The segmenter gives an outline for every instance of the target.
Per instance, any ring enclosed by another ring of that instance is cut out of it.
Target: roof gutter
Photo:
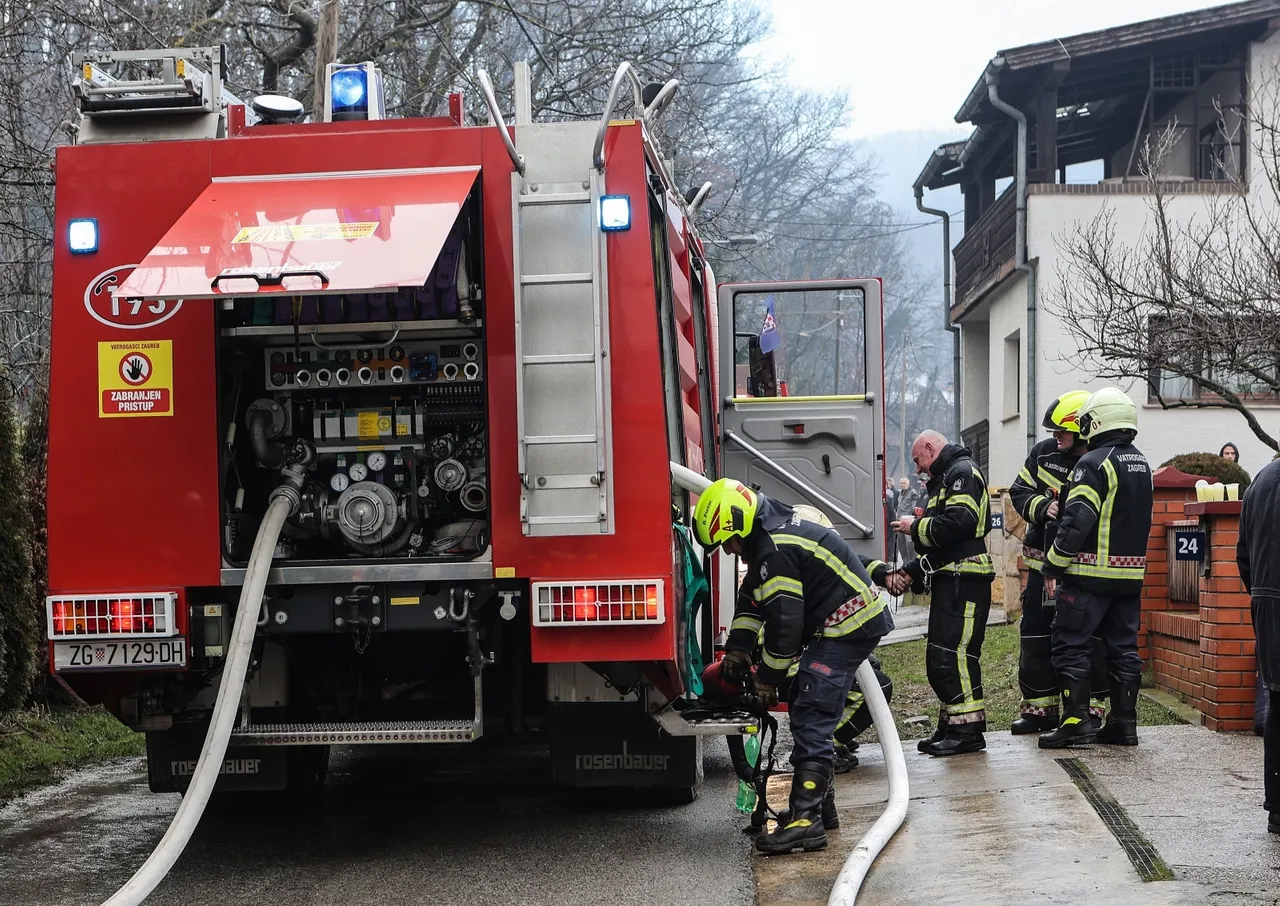
[[[1026,275],[1027,297],[1027,336],[1026,347],[1027,401],[1025,422],[1027,427],[1027,449],[1031,449],[1036,441],[1036,367],[1037,353],[1036,320],[1036,266],[1027,261],[1027,186],[1028,130],[1026,115],[999,97],[996,76],[989,68],[986,75],[988,98],[993,107],[1014,119],[1017,125],[1015,194],[1016,206],[1016,233],[1015,240],[1016,268]]]
[[[917,184],[914,188],[917,209],[923,213],[940,217],[942,222],[943,303],[942,309],[943,325],[952,335],[953,359],[952,367],[953,417],[952,433],[947,436],[959,438],[961,429],[960,370],[961,351],[959,326],[951,323],[950,312],[952,293],[952,284],[950,230],[950,215],[944,210],[926,207],[923,202],[923,185]]]
[[[988,87],[1006,66],[1006,62],[1004,56],[995,56],[988,63],[983,73],[972,88],[955,117],[957,124],[971,121],[984,100],[988,95]]]

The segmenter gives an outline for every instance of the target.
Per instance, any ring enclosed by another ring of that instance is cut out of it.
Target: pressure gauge
[[[330,485],[333,491],[340,493],[344,492],[350,485],[350,480],[346,474],[339,472],[333,475],[330,481]]]
[[[368,454],[366,461],[369,470],[375,472],[382,471],[386,465],[386,456],[384,452],[379,451],[375,451]]]
[[[350,465],[349,474],[351,480],[357,482],[363,481],[368,476],[368,468],[362,463],[357,462]]]

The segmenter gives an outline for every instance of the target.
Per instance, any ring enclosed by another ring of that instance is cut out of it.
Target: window
[[[1206,318],[1176,324],[1167,316],[1153,316],[1148,319],[1148,401],[1154,403],[1208,401],[1218,397],[1215,387],[1222,387],[1245,400],[1276,400],[1280,383],[1280,341],[1275,328],[1252,318]]]
[[[734,296],[734,335],[735,395],[757,397],[862,395],[867,389],[865,329],[865,299],[862,289],[847,288],[826,290],[801,290],[767,293],[739,293]]]
[[[1004,418],[1009,419],[1019,415],[1022,395],[1021,378],[1021,363],[1020,330],[1016,330],[1005,338],[1003,370],[1004,380]]]

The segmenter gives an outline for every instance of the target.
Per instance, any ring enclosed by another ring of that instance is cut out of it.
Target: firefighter
[[[1019,684],[1022,692],[1021,716],[1010,725],[1014,736],[1054,730],[1059,725],[1059,695],[1056,676],[1051,661],[1051,626],[1054,608],[1045,599],[1041,569],[1047,547],[1052,544],[1060,508],[1059,493],[1075,464],[1088,448],[1079,435],[1078,411],[1091,394],[1088,390],[1073,390],[1055,399],[1044,413],[1043,426],[1051,431],[1053,436],[1034,446],[1008,492],[1014,507],[1027,523],[1022,556],[1029,572],[1022,598],[1023,610],[1020,626]],[[1092,641],[1092,721],[1100,726],[1109,689],[1104,646],[1097,636]]]
[[[952,444],[937,431],[925,431],[913,442],[912,459],[920,473],[928,473],[926,509],[921,517],[903,516],[895,524],[895,530],[912,538],[917,556],[901,568],[911,579],[914,591],[932,591],[927,638],[926,670],[930,684],[941,703],[938,725],[932,737],[918,743],[919,751],[938,757],[985,750],[985,715],[980,658],[991,601],[991,587],[995,573],[985,542],[991,523],[987,482],[967,448]]]
[[[722,545],[727,553],[744,559],[748,572],[740,590],[720,674],[731,685],[751,679],[758,697],[766,707],[778,704],[778,690],[794,660],[799,660],[790,707],[793,775],[788,823],[757,839],[756,848],[767,855],[825,848],[827,840],[821,817],[823,803],[833,785],[834,732],[845,709],[855,672],[889,630],[889,619],[863,562],[834,530],[803,518],[791,508],[775,502],[732,479],[719,479],[700,495],[694,513],[694,527],[700,543],[709,549]],[[763,628],[759,668],[752,674],[753,653]],[[883,581],[888,568],[882,562],[868,561],[873,572]]]
[[[1089,451],[1078,461],[1066,485],[1057,531],[1042,568],[1047,595],[1057,598],[1052,631],[1052,661],[1062,693],[1062,722],[1056,730],[1038,739],[1040,748],[1054,749],[1095,742],[1120,745],[1137,745],[1136,706],[1142,665],[1138,652],[1140,601],[1152,515],[1152,476],[1146,457],[1132,444],[1137,434],[1137,408],[1130,398],[1114,386],[1093,393],[1078,412],[1079,435],[1089,443]],[[1103,728],[1096,730],[1089,719],[1090,641],[1096,633],[1106,646],[1111,688],[1111,711]]]

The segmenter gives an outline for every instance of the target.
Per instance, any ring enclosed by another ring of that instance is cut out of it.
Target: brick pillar
[[[1237,501],[1186,504],[1186,515],[1199,517],[1208,541],[1207,575],[1201,574],[1199,600],[1202,695],[1200,708],[1210,729],[1222,731],[1247,731],[1252,729],[1255,694],[1255,639],[1251,620],[1250,599],[1241,582],[1235,560],[1241,503]]]
[[[1150,614],[1178,609],[1180,605],[1171,605],[1168,596],[1168,572],[1167,529],[1172,522],[1185,519],[1184,505],[1195,500],[1195,483],[1199,478],[1165,466],[1153,474],[1154,494],[1152,521],[1147,553],[1148,561],[1141,601],[1141,621],[1139,637],[1140,654],[1146,664],[1152,657],[1149,635]]]

